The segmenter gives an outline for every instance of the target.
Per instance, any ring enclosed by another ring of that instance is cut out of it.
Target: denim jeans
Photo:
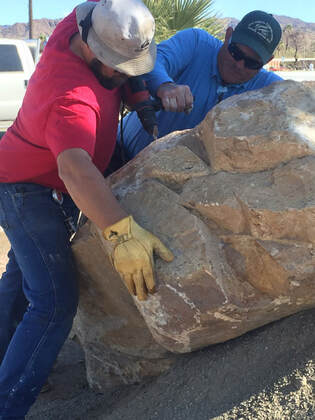
[[[71,329],[78,302],[78,291],[74,261],[70,246],[70,235],[64,222],[65,213],[77,220],[78,210],[69,196],[65,194],[62,206],[52,199],[52,189],[35,184],[18,183],[20,184],[0,184],[0,224],[6,233],[11,245],[7,267],[0,280],[0,362],[3,357],[0,367],[0,419],[23,419],[44,384],[61,348]]]

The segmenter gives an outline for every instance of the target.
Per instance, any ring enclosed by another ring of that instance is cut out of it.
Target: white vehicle
[[[28,44],[23,40],[10,39],[0,38],[0,129],[7,128],[16,117],[21,106],[28,82],[35,68],[35,62]]]
[[[27,44],[30,50],[34,60],[35,64],[36,65],[39,60],[41,54],[40,50],[41,44],[41,40],[39,39],[26,39],[25,41]]]

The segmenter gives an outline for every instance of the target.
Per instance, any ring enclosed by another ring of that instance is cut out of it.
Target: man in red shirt
[[[70,331],[77,306],[78,294],[74,264],[70,248],[69,237],[75,228],[79,209],[102,230],[105,238],[114,244],[113,263],[131,293],[144,300],[154,289],[153,266],[153,251],[157,251],[164,260],[171,261],[174,255],[153,235],[139,226],[117,202],[102,174],[108,165],[115,146],[116,132],[123,85],[129,77],[149,72],[154,66],[156,50],[154,42],[154,18],[140,0],[102,0],[98,2],[89,1],[81,4],[58,25],[46,46],[41,59],[31,79],[17,119],[0,142],[0,223],[11,243],[7,268],[0,281],[0,406],[0,419],[23,419],[45,381],[61,347]]]

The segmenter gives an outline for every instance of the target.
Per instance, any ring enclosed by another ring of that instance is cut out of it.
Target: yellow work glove
[[[113,242],[115,246],[112,256],[112,261],[116,270],[120,275],[131,294],[137,296],[139,300],[146,300],[148,293],[154,293],[155,289],[155,284],[153,271],[154,267],[153,254],[154,251],[163,259],[168,262],[172,261],[174,257],[171,251],[155,236],[138,225],[134,220],[132,216],[129,216],[108,227],[102,232],[105,239]]]

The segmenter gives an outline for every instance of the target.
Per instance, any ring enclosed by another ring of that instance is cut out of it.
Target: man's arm
[[[60,153],[57,158],[57,162],[59,174],[73,200],[79,209],[102,230],[127,216],[127,213],[123,210],[114,196],[106,180],[100,172],[94,165],[90,156],[85,150],[78,148],[66,150]]]
[[[110,187],[104,177],[94,165],[88,153],[80,148],[66,149],[58,155],[57,160],[59,175],[78,208],[103,231],[104,238],[112,242],[114,246],[112,257],[113,264],[131,294],[137,296],[139,300],[145,300],[148,293],[154,293],[155,289],[153,252],[157,253],[162,259],[169,262],[173,260],[174,256],[157,237],[144,229],[135,222],[132,216],[127,214],[121,207],[111,191]]]
[[[179,32],[169,39],[160,43],[157,49],[157,58],[154,70],[145,76],[146,81],[152,95],[159,97],[162,101],[163,106],[166,111],[181,112],[191,108],[193,103],[193,96],[188,85],[177,85],[176,81],[178,77],[186,67],[190,65],[198,48],[198,42],[199,30],[193,29],[188,29]]]

